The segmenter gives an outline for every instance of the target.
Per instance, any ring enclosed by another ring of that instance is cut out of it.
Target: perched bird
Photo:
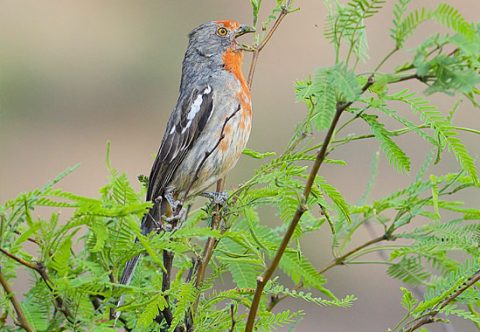
[[[170,116],[158,153],[150,173],[146,199],[154,203],[142,220],[141,229],[143,234],[166,229],[170,220],[179,214],[184,201],[190,197],[200,194],[221,178],[234,167],[247,143],[251,129],[252,114],[251,99],[249,88],[242,72],[242,64],[243,52],[235,38],[255,30],[232,20],[211,21],[199,26],[189,34],[189,44],[183,61],[181,82],[177,104]],[[139,260],[139,255],[128,261],[124,269],[120,282],[124,284],[129,284]]]

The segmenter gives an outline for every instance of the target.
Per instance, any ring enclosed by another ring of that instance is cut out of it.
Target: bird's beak
[[[245,25],[240,25],[240,26],[235,32],[235,38],[236,38],[243,35],[248,33],[252,33],[256,31],[257,30],[253,27]]]

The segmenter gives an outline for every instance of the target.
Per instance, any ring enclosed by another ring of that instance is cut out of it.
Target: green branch
[[[442,321],[437,318],[437,316],[441,311],[443,309],[453,302],[454,300],[468,289],[476,284],[480,279],[480,270],[479,270],[469,278],[461,287],[448,297],[441,302],[431,310],[427,313],[418,318],[410,324],[412,326],[406,332],[412,332],[416,330],[425,325],[439,321]]]

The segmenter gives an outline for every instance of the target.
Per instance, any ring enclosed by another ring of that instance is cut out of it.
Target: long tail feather
[[[129,285],[132,279],[136,269],[141,259],[141,255],[137,255],[132,258],[126,263],[121,276],[120,280],[120,284]],[[155,222],[155,218],[160,215],[158,205],[154,205],[144,217],[143,217],[141,225],[141,231],[143,235],[149,234],[154,228]],[[117,303],[117,307],[123,305],[125,296],[123,294]],[[116,311],[115,316],[115,321],[120,317],[121,311]],[[139,241],[136,238],[135,242]]]

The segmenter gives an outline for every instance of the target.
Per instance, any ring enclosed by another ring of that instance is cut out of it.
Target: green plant
[[[461,317],[480,327],[480,242],[480,208],[467,206],[454,196],[465,189],[478,195],[479,181],[474,159],[460,139],[460,132],[478,135],[480,130],[455,126],[454,119],[463,99],[478,108],[480,57],[480,24],[467,22],[451,5],[441,4],[434,9],[409,9],[410,0],[396,0],[391,32],[392,49],[371,73],[357,74],[357,64],[368,59],[366,25],[370,17],[381,13],[385,0],[353,0],[344,4],[334,0],[325,0],[328,16],[325,35],[333,46],[337,62],[328,68],[321,68],[295,86],[297,100],[305,104],[307,112],[285,150],[279,154],[245,150],[244,155],[262,160],[262,165],[249,180],[230,193],[228,209],[208,205],[191,212],[178,230],[142,236],[138,222],[151,204],[143,201],[145,179],[141,177],[142,191],[134,191],[126,176],[112,167],[108,148],[107,163],[109,179],[97,198],[80,196],[57,188],[56,184],[75,169],[69,169],[40,189],[22,194],[0,206],[0,281],[4,291],[0,299],[2,330],[15,330],[16,326],[28,331],[78,330],[113,331],[119,328],[138,331],[227,331],[254,330],[269,331],[281,326],[293,326],[304,314],[292,308],[278,312],[275,306],[287,296],[322,306],[348,307],[354,304],[355,295],[338,298],[328,288],[325,272],[339,265],[385,263],[388,275],[404,283],[402,303],[406,310],[404,318],[392,329],[396,331],[413,331],[433,322],[444,322],[451,316]],[[378,169],[379,153],[373,157],[371,179],[362,198],[356,203],[348,203],[339,191],[317,172],[324,163],[345,165],[345,161],[329,159],[343,145],[373,138],[395,171],[417,173],[412,183],[379,199],[369,199]],[[391,72],[382,72],[383,65],[396,53],[404,48],[407,40],[422,23],[432,20],[449,29],[449,34],[436,34],[415,47],[411,58]],[[316,268],[302,250],[301,240],[307,233],[331,232],[333,259],[326,267]],[[258,34],[251,49],[254,53],[249,79],[251,85],[258,56],[286,15],[294,10],[290,1],[277,0],[272,13],[263,24],[268,32]],[[432,146],[420,169],[414,170],[409,156],[396,142],[397,137],[410,134]],[[118,280],[126,260],[140,253],[147,254],[130,286],[119,285]],[[9,284],[20,266],[32,272],[31,286],[20,302]],[[357,247],[350,248],[359,228],[378,226],[384,231]],[[435,166],[447,153],[458,160],[458,169],[445,174],[436,174]],[[458,96],[449,110],[441,109],[431,102],[440,93]],[[275,228],[261,223],[265,208],[274,209],[280,221]],[[426,97],[397,84],[414,80],[424,83]],[[363,122],[371,132],[362,135],[344,134],[354,122]],[[120,295],[126,295],[119,322],[113,318]],[[45,207],[55,210],[48,219],[35,216],[34,211]],[[251,0],[255,24],[263,2]],[[362,257],[374,253],[379,254],[379,261],[364,261]],[[173,267],[165,266],[164,255],[174,256]],[[71,217],[60,219],[59,209],[71,210]],[[276,276],[282,273],[290,278],[289,284],[283,284]],[[394,120],[400,126],[392,128],[387,120]],[[412,293],[421,286],[421,298]],[[229,287],[223,280],[232,280],[235,286]],[[166,291],[161,291],[164,282],[170,283]],[[317,138],[325,132],[321,144]],[[160,271],[167,272],[164,280]]]

